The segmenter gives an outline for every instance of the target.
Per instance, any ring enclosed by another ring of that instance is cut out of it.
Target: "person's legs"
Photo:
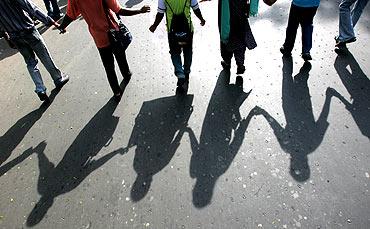
[[[129,69],[129,65],[128,64],[126,55],[124,50],[113,50],[113,52],[114,54],[122,75],[125,78],[123,79],[129,80],[131,76],[131,73]]]
[[[226,44],[225,44],[221,42],[220,41],[220,46],[221,56],[223,60],[223,64],[222,64],[224,68],[226,67],[230,68],[232,56],[233,56],[233,53],[227,49]]]
[[[317,11],[317,7],[310,7],[303,10],[302,11],[301,18],[300,22],[302,31],[302,54],[309,54],[312,47],[312,43],[313,23],[313,19]]]
[[[58,1],[56,0],[50,0],[53,10],[53,14],[54,16],[59,15],[60,15],[61,11],[60,13],[60,9],[58,5]]]
[[[370,0],[357,0],[354,7],[351,12],[352,22],[353,28],[356,25],[363,11],[363,10],[366,6],[369,1]]]
[[[342,0],[339,6],[339,36],[337,37],[337,41],[342,42],[344,42],[355,38],[351,15],[351,6],[358,0]]]
[[[185,76],[188,78],[191,71],[192,57],[193,52],[192,51],[192,39],[191,42],[183,47],[184,62],[184,66],[183,67]]]
[[[52,7],[50,0],[44,0],[45,7],[47,11],[48,16],[51,16],[49,17],[53,16],[53,12]]]
[[[27,43],[26,41],[21,38],[16,38],[11,40],[22,55],[27,65],[27,68],[32,79],[35,85],[35,92],[38,93],[46,92],[46,87],[45,87],[39,70],[37,65],[38,61],[32,49]]]
[[[185,75],[182,62],[181,55],[182,50],[181,46],[174,42],[169,38],[169,43],[171,59],[174,67],[174,73],[179,79],[181,78],[185,79]]]
[[[33,33],[28,34],[25,38],[34,51],[41,61],[51,76],[54,81],[54,83],[58,88],[59,84],[63,83],[62,80],[66,80],[62,78],[62,74],[58,67],[55,64],[50,54],[42,37],[36,29],[32,32]]]
[[[114,59],[112,48],[109,45],[108,47],[100,48],[98,48],[99,53],[101,57],[102,62],[105,69],[109,84],[114,94],[117,95],[121,93],[121,91],[117,78],[115,70]]]
[[[293,4],[291,4],[291,6],[289,16],[288,23],[286,31],[286,36],[285,41],[282,48],[284,49],[280,51],[284,54],[289,55],[293,49],[296,37],[297,31],[299,24],[299,7],[298,7]]]
[[[245,62],[245,55],[246,47],[241,47],[235,50],[234,51],[234,55],[237,67],[237,74],[243,74],[245,71],[244,60]]]

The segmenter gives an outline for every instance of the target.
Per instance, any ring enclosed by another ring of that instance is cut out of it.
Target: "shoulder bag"
[[[116,21],[114,17],[110,14],[109,9],[107,5],[105,0],[103,0],[103,5],[107,20],[110,27],[111,27],[108,32],[108,36],[112,47],[115,49],[122,50],[126,50],[131,42],[133,38],[130,32],[126,26],[125,26],[121,20],[119,15],[117,15],[118,20],[118,24],[119,30],[114,29],[115,26],[112,23],[112,21]]]

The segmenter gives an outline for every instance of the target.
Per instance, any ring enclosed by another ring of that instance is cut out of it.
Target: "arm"
[[[144,13],[150,12],[150,6],[146,6],[146,5],[144,6],[140,9],[133,9],[135,10],[121,8],[118,12],[117,14],[123,16],[131,16]]]
[[[200,10],[199,5],[197,0],[191,0],[191,6],[195,15],[196,15],[201,22],[201,26],[204,26],[205,25],[205,21]]]
[[[36,18],[42,22],[46,25],[49,26],[53,25],[58,28],[59,24],[55,22],[52,18],[48,16],[35,5],[35,4],[28,0],[16,0],[16,3],[26,12],[32,17]]]
[[[199,8],[195,10],[193,10],[195,15],[198,17],[201,22],[201,24],[200,22],[201,26],[204,26],[206,21],[204,19],[202,16],[202,14]]]
[[[154,21],[153,25],[150,26],[149,30],[152,32],[154,32],[162,20],[164,16],[164,13],[159,13],[159,11],[156,15],[155,21]]]
[[[4,38],[8,44],[10,48],[15,49],[16,49],[16,47],[12,41],[11,41],[9,36],[7,32],[3,31],[0,31],[1,35],[3,35]]]
[[[66,32],[65,28],[71,23],[74,21],[74,20],[67,15],[65,15],[61,24],[59,27],[59,31],[60,29],[61,33],[65,33]]]

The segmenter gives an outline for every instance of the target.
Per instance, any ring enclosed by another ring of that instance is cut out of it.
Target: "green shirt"
[[[192,7],[194,10],[194,7],[198,8],[198,2],[193,0],[163,0],[163,2],[160,1],[159,4],[158,8],[158,12],[165,12],[166,14],[167,25],[167,29],[169,32],[172,19],[174,14],[181,14],[183,11],[188,21],[192,32],[194,31],[191,19],[191,15],[190,8]],[[195,6],[191,6],[192,5],[190,4],[194,2],[197,4]]]

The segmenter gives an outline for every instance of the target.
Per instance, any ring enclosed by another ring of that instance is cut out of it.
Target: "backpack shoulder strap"
[[[174,13],[174,12],[171,7],[167,0],[165,0],[165,1],[170,9],[172,13],[173,15]]]
[[[172,13],[175,14],[173,10],[167,0],[165,0],[165,1],[169,7]],[[185,0],[185,2],[182,12],[183,14],[185,11],[185,9],[187,4],[187,0]]]
[[[186,6],[187,2],[187,0],[185,0],[185,2],[182,13],[186,12],[185,11]],[[191,1],[190,4],[191,6]]]

